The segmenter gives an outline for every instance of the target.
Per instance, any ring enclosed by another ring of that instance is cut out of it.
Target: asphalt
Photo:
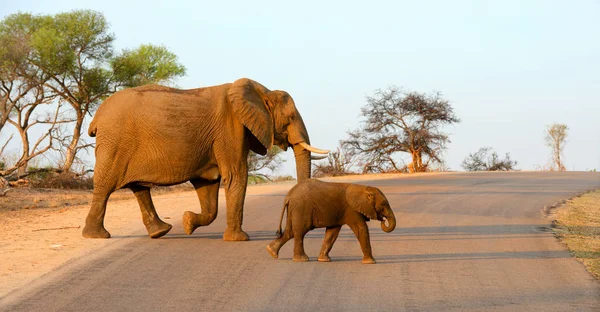
[[[304,263],[291,262],[293,242],[282,247],[279,259],[271,259],[264,246],[274,239],[283,198],[292,184],[250,188],[247,196],[244,225],[252,240],[248,242],[224,242],[221,237],[225,226],[225,200],[221,195],[219,216],[212,225],[199,229],[191,236],[184,235],[180,224],[175,223],[171,233],[160,239],[150,239],[144,235],[123,237],[99,252],[69,262],[64,266],[0,300],[0,311],[440,311],[600,311],[600,285],[552,234],[549,219],[544,216],[544,208],[588,190],[600,187],[600,173],[570,172],[562,173],[540,172],[515,172],[511,173],[458,173],[382,178],[355,182],[379,187],[388,198],[396,214],[398,226],[392,233],[384,233],[377,222],[369,222],[373,250],[377,265],[361,265],[362,256],[357,240],[349,229],[344,227],[330,254],[332,263],[316,262],[324,232],[321,228],[307,234],[305,247],[311,261]],[[178,206],[180,210],[199,210],[195,195],[174,200],[157,202],[158,212],[165,206]]]

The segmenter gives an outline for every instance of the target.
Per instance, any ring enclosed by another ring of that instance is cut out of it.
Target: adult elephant
[[[230,241],[242,241],[250,239],[242,229],[243,209],[248,177],[247,158],[250,149],[263,156],[274,143],[285,150],[292,145],[295,156],[298,181],[310,179],[311,161],[311,152],[325,153],[329,152],[312,147],[303,121],[290,95],[283,91],[271,91],[253,80],[242,78],[234,82],[216,86],[187,90],[181,90],[155,85],[144,86],[120,91],[108,98],[99,108],[89,127],[89,135],[96,139],[93,201],[82,233],[85,238],[110,238],[110,233],[103,227],[107,201],[111,193],[118,189],[129,188],[134,192],[141,210],[142,218],[150,237],[157,238],[166,234],[172,226],[164,222],[158,217],[150,195],[150,187],[156,185],[172,185],[190,181],[196,190],[203,212],[199,214],[188,211],[184,213],[183,224],[186,233],[191,234],[197,227],[208,225],[214,221],[217,215],[219,184],[224,185],[227,208],[227,226],[222,239]]]

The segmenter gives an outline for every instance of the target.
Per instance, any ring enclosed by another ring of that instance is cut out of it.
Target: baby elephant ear
[[[235,81],[230,87],[228,91],[228,97],[232,107],[233,113],[236,117],[252,134],[261,144],[251,144],[251,149],[258,154],[265,155],[273,143],[274,129],[274,125],[272,117],[265,104],[266,96],[270,91],[259,83],[246,78],[242,78]]]
[[[371,187],[362,186],[358,185],[350,185],[347,190],[346,194],[346,198],[348,203],[355,211],[360,213],[366,217],[370,219],[377,219],[377,215],[375,209],[375,193]]]

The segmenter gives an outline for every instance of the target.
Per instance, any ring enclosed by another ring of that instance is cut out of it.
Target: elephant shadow
[[[164,236],[159,239],[161,240],[166,240],[189,239],[206,239],[223,240],[223,232],[198,232],[191,235],[183,234],[169,234]],[[275,231],[250,231],[246,233],[250,236],[250,241],[269,241],[275,239],[276,237]],[[144,235],[135,236],[138,237],[148,237]]]
[[[497,224],[494,225],[454,226],[410,227],[397,227],[392,233],[385,233],[377,229],[371,229],[370,240],[379,242],[383,248],[374,254],[378,264],[385,265],[401,263],[422,262],[433,262],[487,260],[518,259],[555,259],[570,258],[570,254],[565,251],[552,251],[538,250],[516,251],[503,250],[493,251],[478,251],[438,253],[427,253],[413,254],[409,253],[401,254],[385,254],[385,243],[402,242],[406,244],[439,241],[445,241],[449,243],[474,240],[532,238],[549,236],[552,231],[551,226],[544,224]],[[332,262],[360,262],[362,256],[338,255],[331,255]],[[351,231],[343,230],[337,240],[348,241],[355,241],[356,237]],[[587,233],[598,229],[594,228],[576,229]],[[314,238],[323,237],[318,234],[310,236]]]

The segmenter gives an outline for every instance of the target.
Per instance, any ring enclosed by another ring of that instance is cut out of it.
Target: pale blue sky
[[[284,89],[292,95],[307,125],[313,145],[323,148],[335,148],[346,132],[358,126],[358,117],[366,95],[392,84],[420,92],[441,91],[454,107],[462,123],[446,128],[452,139],[445,158],[450,169],[459,170],[465,156],[483,146],[492,146],[499,154],[510,153],[520,169],[531,170],[548,162],[550,153],[544,142],[544,127],[555,122],[565,123],[570,127],[565,159],[568,170],[600,169],[600,1],[293,1],[99,1],[1,0],[0,17],[17,12],[54,13],[76,9],[92,9],[104,13],[117,37],[116,48],[133,48],[143,43],[164,44],[179,57],[188,70],[187,76],[177,81],[178,87],[191,88],[233,81],[240,77],[249,77],[272,89]],[[290,158],[282,172],[292,174],[295,162]]]

